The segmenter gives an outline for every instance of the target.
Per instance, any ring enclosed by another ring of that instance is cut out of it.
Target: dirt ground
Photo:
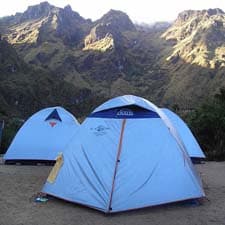
[[[34,202],[34,197],[41,189],[48,175],[51,168],[50,166],[31,166],[9,165],[0,165],[0,225],[76,225],[119,225],[146,225],[206,225],[210,224],[219,225],[225,225],[225,162],[207,162],[207,163],[196,166],[202,177],[207,198],[203,201],[201,205],[197,205],[188,203],[171,204],[143,209],[111,215],[105,215],[102,213],[94,210],[51,197],[47,203],[38,203]]]

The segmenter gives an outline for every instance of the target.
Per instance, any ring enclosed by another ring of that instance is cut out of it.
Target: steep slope
[[[28,8],[24,13],[18,14],[14,17],[3,18],[2,24],[6,23],[8,27],[6,37],[10,43],[15,44],[40,44],[47,41],[57,41],[57,38],[61,39],[65,45],[75,46],[79,43],[90,27],[92,21],[83,19],[78,13],[73,11],[69,5],[62,9],[51,5],[47,2],[43,2],[38,5],[30,6]]]
[[[81,112],[89,111],[89,107],[83,107],[86,105],[86,101],[92,101],[93,96],[90,89],[74,89],[73,85],[51,75],[40,69],[36,69],[31,66],[26,64],[16,53],[15,49],[4,40],[0,40],[0,101],[1,105],[0,110],[0,114],[7,117],[11,116],[26,117],[41,108],[51,105],[63,105],[72,111],[78,116],[82,116]]]
[[[213,95],[220,87],[225,85],[224,72],[224,13],[220,9],[197,11],[186,11],[180,14],[175,22],[171,25],[167,23],[157,23],[151,26],[134,25],[127,15],[121,11],[111,10],[96,21],[87,20],[83,18],[69,6],[62,8],[55,7],[46,2],[30,7],[23,13],[18,13],[14,16],[0,19],[0,31],[4,39],[14,46],[19,57],[23,59],[28,67],[35,71],[40,70],[43,78],[42,84],[46,89],[54,87],[54,100],[49,101],[61,103],[63,101],[80,115],[85,115],[89,108],[106,98],[126,94],[133,94],[142,96],[149,99],[159,105],[170,107],[177,104],[183,109],[195,107],[205,98]],[[34,89],[41,93],[41,89],[36,89],[31,85],[30,89]],[[25,79],[22,74],[19,79]],[[39,105],[44,104],[42,100]],[[60,85],[64,86],[59,90]],[[50,78],[51,83],[47,82]]]
[[[38,5],[29,7],[23,14],[20,14],[20,20],[16,17],[14,23],[9,23],[8,32],[3,35],[17,50],[18,54],[22,56],[26,62],[36,67],[40,67],[46,71],[50,71],[57,76],[74,85],[75,88],[86,88],[91,89],[94,93],[110,97],[116,95],[129,93],[149,95],[155,96],[156,85],[152,85],[160,73],[159,67],[155,62],[157,52],[156,48],[150,44],[146,49],[147,41],[146,33],[139,33],[133,23],[125,13],[115,10],[111,10],[93,23],[89,20],[85,20],[81,17],[68,6],[63,9],[52,6],[45,2]],[[72,39],[70,34],[73,29],[74,35]],[[149,89],[146,85],[146,81],[149,81]],[[140,86],[144,84],[144,89]],[[155,69],[155,74],[152,73]]]
[[[168,57],[168,60],[176,60],[180,57],[186,62],[199,65],[205,67],[211,68],[224,67],[225,65],[225,34],[225,14],[222,10],[218,9],[211,9],[207,10],[197,11],[191,10],[180,13],[176,21],[162,36],[164,38],[167,40],[172,40],[176,42],[173,53]]]
[[[80,44],[83,40],[83,37],[89,32],[91,21],[83,19],[79,14],[73,11],[69,5],[62,9],[51,5],[47,2],[43,2],[38,5],[28,7],[28,8],[24,13],[18,14],[13,18],[4,18],[0,21],[1,27],[4,27],[4,33],[3,37],[7,39],[7,41],[15,46],[18,52],[24,59],[28,63],[41,66],[50,69],[55,68],[62,57],[68,50],[73,51],[73,48]]]
[[[120,11],[114,10],[110,10],[109,12],[104,15],[100,19],[96,21],[94,26],[91,30],[89,35],[85,37],[85,46],[84,50],[95,50],[106,51],[106,50],[114,48],[116,45],[117,49],[118,47],[123,45],[124,44],[120,42],[123,42],[122,33],[126,31],[135,31],[136,29],[134,25],[127,15],[124,13]],[[116,43],[114,47],[114,45],[115,41]]]
[[[220,88],[225,86],[225,69],[224,65],[225,61],[224,55],[225,41],[225,15],[223,11],[219,9],[208,9],[210,10],[192,11],[194,10],[185,11],[179,14],[177,19],[171,27],[161,35],[162,40],[167,40],[167,43],[172,47],[164,55],[163,62],[161,63],[162,67],[169,71],[171,80],[166,87],[167,90],[165,95],[163,101],[171,105],[173,103],[179,104],[181,108],[192,108],[198,105],[203,100],[215,94]]]

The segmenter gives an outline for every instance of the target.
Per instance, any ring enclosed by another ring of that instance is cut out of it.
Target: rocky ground
[[[111,215],[106,215],[91,209],[54,198],[50,198],[47,203],[38,203],[34,202],[35,196],[41,189],[49,173],[51,167],[47,166],[32,166],[10,165],[0,165],[0,225],[44,225],[68,225],[72,224],[81,225],[108,225],[112,224],[129,225],[150,224],[159,225],[206,225],[210,224],[219,225],[225,224],[225,162],[207,162],[207,163],[196,166],[202,177],[207,198],[202,201],[202,204],[198,205],[190,203],[179,203],[143,209]]]

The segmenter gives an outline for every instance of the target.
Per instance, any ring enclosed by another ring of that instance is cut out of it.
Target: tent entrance
[[[113,108],[101,111],[95,112],[89,115],[89,117],[102,118],[106,118],[127,119],[147,118],[159,118],[159,115],[155,112],[135,105],[129,105],[127,106]]]

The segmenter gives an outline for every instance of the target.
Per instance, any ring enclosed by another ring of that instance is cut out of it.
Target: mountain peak
[[[186,10],[180,13],[179,13],[178,17],[176,21],[177,23],[181,22],[185,22],[195,17],[202,17],[206,16],[209,17],[211,16],[224,14],[223,10],[222,10],[218,8],[210,9],[212,8],[205,10]]]
[[[222,9],[218,8],[211,9],[211,8],[207,10],[208,15],[215,15],[224,14],[224,11]]]
[[[127,14],[119,10],[111,9],[104,15],[127,15]]]
[[[119,18],[122,19],[120,18],[125,18],[130,20],[130,19],[127,14],[119,10],[112,9],[111,8],[108,12],[103,15],[101,19],[103,20],[107,20],[110,21],[110,20]]]
[[[69,4],[65,6],[64,9],[65,11],[69,12],[73,11],[70,5]]]
[[[108,25],[112,25],[110,26],[119,30],[117,31],[134,30],[136,29],[134,24],[133,24],[131,20],[127,14],[123,12],[118,10],[110,9],[107,13],[103,15],[100,19],[96,21],[96,24],[102,23]]]
[[[41,17],[48,16],[48,15],[51,11],[53,9],[57,7],[51,5],[46,1],[44,1],[39,4],[31,6],[28,7],[26,11],[22,14],[21,21],[32,19],[40,18]]]
[[[84,50],[96,50],[104,52],[104,51],[113,49],[116,45],[117,48],[122,42],[122,33],[125,31],[134,31],[136,30],[135,26],[130,19],[127,14],[121,11],[111,9],[111,10],[102,16],[99,20],[95,21],[95,25],[91,30],[89,34],[85,37],[84,42]]]
[[[167,40],[175,41],[174,51],[168,59],[178,59],[179,57],[189,63],[193,63],[205,67],[209,67],[213,69],[221,66],[225,67],[225,57],[223,53],[224,51],[225,14],[221,9],[215,8],[217,9],[199,10],[188,10],[183,12],[179,14],[177,19],[175,23],[161,36]]]
[[[44,7],[48,7],[51,6],[49,2],[47,1],[43,1],[42,3],[41,1],[39,5]]]

